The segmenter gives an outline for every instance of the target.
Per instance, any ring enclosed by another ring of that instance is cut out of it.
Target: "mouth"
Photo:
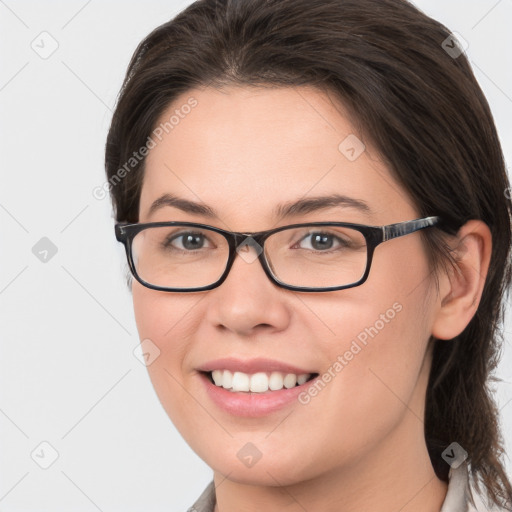
[[[300,403],[299,396],[319,378],[319,373],[310,368],[292,365],[285,360],[279,360],[264,358],[243,359],[231,357],[227,357],[206,362],[196,368],[209,401],[218,408],[231,416],[254,418],[263,417],[288,407],[293,407]]]
[[[257,393],[259,394],[280,391],[284,389],[291,389],[306,384],[318,376],[318,373],[301,373],[299,374],[275,371],[267,372],[246,373],[241,371],[231,371],[227,369],[217,369],[210,371],[200,371],[214,386],[236,393]]]

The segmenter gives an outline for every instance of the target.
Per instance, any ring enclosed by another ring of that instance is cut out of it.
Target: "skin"
[[[463,331],[477,309],[490,259],[491,235],[485,223],[470,220],[451,241],[460,272],[441,273],[438,294],[419,232],[389,241],[377,248],[368,281],[357,288],[325,293],[300,293],[279,288],[268,280],[257,260],[251,264],[238,257],[226,281],[215,290],[193,293],[167,293],[150,290],[133,281],[133,300],[140,339],[150,338],[162,353],[147,369],[164,409],[192,449],[213,469],[217,500],[216,512],[287,511],[357,512],[362,510],[414,512],[440,511],[448,486],[435,476],[424,441],[424,403],[431,362],[431,335],[446,341]],[[356,133],[341,105],[316,88],[229,88],[187,91],[161,117],[163,122],[192,95],[199,104],[152,149],[147,157],[138,221],[196,221],[235,231],[258,231],[296,222],[341,221],[380,225],[420,218],[418,211],[371,146],[352,163],[337,148],[347,135]],[[238,418],[219,410],[209,399],[196,369],[201,363],[220,357],[268,357],[325,373],[363,329],[373,324],[396,302],[403,308],[307,405],[297,403],[261,418]],[[368,216],[352,208],[335,207],[290,218],[278,224],[271,212],[278,203],[335,192],[366,201],[374,213]],[[166,206],[149,215],[150,204],[166,192],[211,206],[220,214],[217,220]],[[263,454],[260,460],[250,468],[241,463],[236,453],[249,441]]]

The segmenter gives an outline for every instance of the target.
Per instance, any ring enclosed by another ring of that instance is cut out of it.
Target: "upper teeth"
[[[236,392],[249,392],[247,391],[262,393],[271,390],[279,390],[283,388],[291,388],[297,385],[304,384],[312,374],[284,374],[280,372],[272,372],[268,374],[264,372],[260,372],[253,374],[248,374],[241,372],[232,372],[228,370],[215,370],[211,373],[215,385]]]

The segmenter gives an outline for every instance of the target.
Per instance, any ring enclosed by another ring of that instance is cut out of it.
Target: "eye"
[[[307,249],[320,252],[329,250],[333,248],[346,248],[351,246],[351,242],[349,240],[345,240],[331,233],[319,232],[312,232],[301,239],[297,244],[301,244],[306,241],[310,241],[306,246],[302,245],[299,248]]]
[[[203,233],[197,232],[183,232],[178,234],[174,234],[167,237],[163,244],[165,248],[189,251],[199,250],[205,248],[212,247],[207,238]],[[204,246],[206,242],[208,245]]]

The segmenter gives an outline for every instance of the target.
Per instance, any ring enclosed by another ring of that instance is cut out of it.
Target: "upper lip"
[[[280,361],[263,358],[243,359],[230,358],[217,359],[206,362],[197,368],[199,371],[208,372],[215,370],[228,370],[232,372],[238,371],[243,373],[252,374],[260,372],[280,372],[288,374],[290,373],[298,375],[303,374],[310,374],[315,372],[286,363]]]

